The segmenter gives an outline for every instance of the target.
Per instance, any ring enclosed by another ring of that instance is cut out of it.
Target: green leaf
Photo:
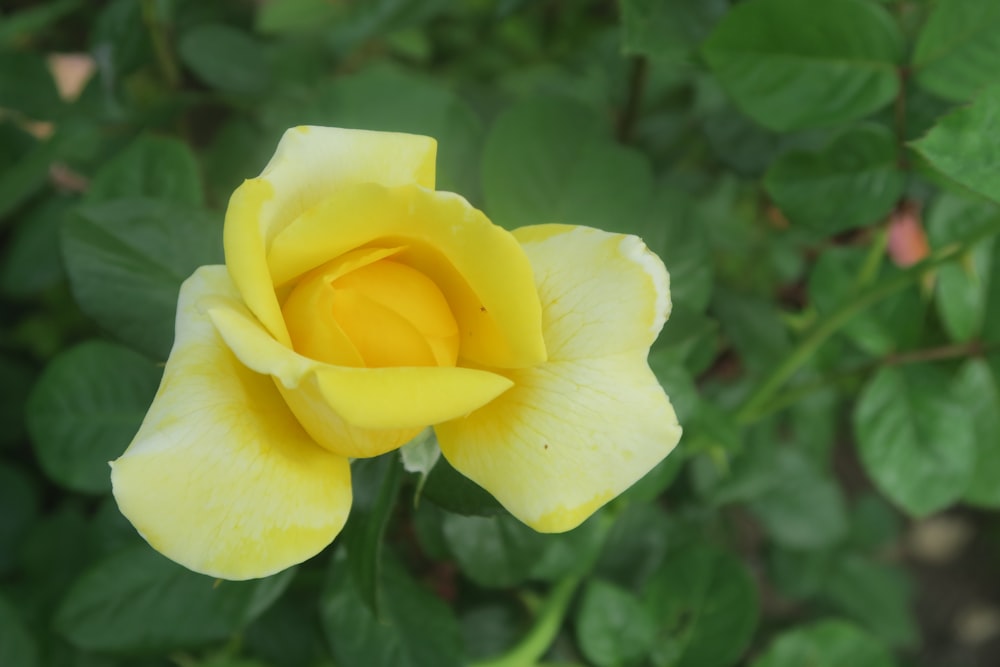
[[[7,575],[14,568],[21,545],[38,514],[40,502],[38,490],[31,477],[18,468],[0,462],[0,575]]]
[[[633,590],[640,590],[658,568],[667,550],[668,540],[673,541],[671,524],[660,506],[652,504],[628,504],[617,517],[609,532],[595,571],[596,575]]]
[[[752,663],[751,667],[841,667],[848,665],[871,667],[893,667],[894,663],[886,647],[851,624],[837,620],[830,620],[797,627],[778,636],[771,644],[763,655]]]
[[[343,534],[344,545],[347,551],[348,563],[355,580],[355,587],[365,602],[377,615],[379,595],[377,589],[382,561],[383,541],[387,525],[395,508],[402,476],[402,470],[396,455],[387,455],[375,458],[356,460],[352,466],[352,486],[354,490],[354,504]]]
[[[23,9],[7,13],[0,25],[0,46],[7,47],[23,41],[34,36],[84,5],[83,0],[52,0],[38,5],[28,5]]]
[[[1000,6],[990,0],[945,0],[934,3],[932,12],[921,29],[913,54],[912,63],[917,82],[921,87],[944,98],[959,101],[967,101],[984,86],[996,81],[996,69],[993,65],[1000,57]]]
[[[1000,388],[989,364],[985,360],[973,358],[965,362],[958,372],[955,381],[955,398],[970,411],[975,437],[975,461],[970,482],[962,498],[967,502],[987,507],[1000,507],[1000,438]]]
[[[646,222],[643,226],[631,229],[619,227],[611,230],[637,234],[641,236],[648,246],[662,258],[669,272],[671,283],[671,297],[674,308],[688,309],[695,314],[702,313],[711,300],[714,277],[714,270],[707,233],[710,218],[700,206],[698,200],[675,184],[665,183],[659,187],[643,218]],[[663,334],[669,336],[674,325],[673,318]]]
[[[585,225],[616,232],[635,231],[629,226],[643,217],[651,195],[652,183],[651,168],[643,155],[613,142],[606,124],[584,106],[565,100],[547,98],[523,102],[505,111],[495,122],[488,135],[483,155],[482,176],[486,210],[495,223],[509,228],[546,223]]]
[[[772,164],[765,177],[765,188],[790,221],[832,235],[850,228],[874,224],[890,212],[902,193],[905,175],[897,168],[896,140],[890,131],[880,126],[867,125],[844,132],[820,152],[794,152],[786,154]]]
[[[623,50],[630,54],[639,54],[665,59],[687,59],[705,37],[713,25],[726,11],[727,3],[723,0],[674,0],[665,2],[661,0],[621,0]]]
[[[703,47],[704,56],[721,84],[741,109],[759,123],[774,130],[782,131],[839,124],[864,117],[886,106],[899,93],[899,79],[896,67],[903,55],[903,40],[898,28],[885,9],[865,0],[831,0],[820,3],[804,3],[799,0],[751,0],[738,4],[723,17]]]
[[[218,24],[200,24],[183,33],[178,43],[178,52],[181,59],[203,83],[224,93],[253,95],[262,93],[268,88],[271,79],[269,65],[263,54],[262,46],[250,35],[234,27]]]
[[[124,199],[106,203],[81,207],[76,220],[68,220],[62,230],[62,249],[74,296],[82,310],[115,336],[157,359],[166,359],[172,344],[177,295],[181,284],[198,266],[223,262],[221,223],[215,215],[168,201],[143,199]]]
[[[325,0],[284,0],[280,2],[263,3],[257,6],[255,27],[257,31],[263,34],[281,34],[316,31],[326,26],[339,16],[337,6]]]
[[[12,667],[36,667],[40,664],[38,647],[36,641],[29,632],[19,615],[16,607],[0,595],[0,664]]]
[[[791,344],[787,328],[782,320],[774,302],[759,297],[742,294],[726,289],[717,289],[713,294],[712,308],[722,325],[723,332],[739,352],[743,361],[752,372],[765,372],[779,363],[790,350]]]
[[[951,338],[957,341],[969,341],[980,333],[985,317],[993,253],[994,239],[988,238],[975,245],[960,262],[945,264],[938,269],[935,284],[935,304],[943,325]],[[1000,218],[1000,210],[994,205],[943,192],[934,202],[927,215],[927,229],[931,248],[942,249],[952,243],[959,242]]]
[[[536,563],[542,556],[546,548],[545,537],[529,528],[509,515],[490,517],[463,516],[449,513],[444,519],[443,530],[448,547],[463,573],[480,586],[498,588],[513,586],[528,579]]]
[[[152,652],[199,645],[209,641],[224,639],[243,628],[268,608],[286,588],[295,574],[292,569],[265,579],[243,582],[221,581],[191,572],[161,556],[144,544],[117,553],[102,560],[76,581],[57,610],[53,623],[56,631],[80,649],[113,652]]]
[[[756,585],[738,558],[727,552],[706,544],[693,544],[668,555],[657,574],[647,583],[643,593],[644,604],[658,626],[658,635],[651,654],[654,665],[676,667],[722,667],[734,664],[747,647],[757,624],[758,611]]]
[[[24,411],[27,396],[36,376],[36,370],[17,357],[0,354],[0,423],[3,427],[0,431],[0,450],[12,445],[19,446],[26,432],[26,423]]]
[[[202,206],[204,199],[196,158],[187,144],[172,138],[144,135],[135,140],[124,150],[103,166],[94,177],[87,191],[85,200],[92,204],[120,198],[139,197],[160,198],[194,206]]]
[[[912,647],[918,642],[920,634],[912,608],[910,583],[903,571],[873,560],[851,555],[835,559],[823,582],[823,596],[844,613],[852,617],[863,627],[877,637],[895,647]]]
[[[17,297],[29,296],[52,287],[65,277],[59,254],[59,228],[75,202],[75,198],[53,197],[46,199],[21,217],[10,238],[0,261],[0,289],[5,294]]]
[[[385,594],[380,606],[384,613],[378,618],[365,604],[354,586],[343,556],[332,560],[320,602],[320,608],[323,627],[334,658],[341,665],[363,665],[367,667],[459,667],[464,663],[459,626],[449,607],[439,598],[424,589],[407,574],[395,560],[387,559],[380,588]]]
[[[419,504],[420,495],[432,470],[441,458],[441,451],[434,433],[430,428],[426,430],[400,448],[400,456],[403,467],[407,472],[418,476],[416,488],[414,492],[414,506]]]
[[[962,185],[995,201],[1000,201],[1000,172],[997,168],[996,156],[1000,150],[1000,86],[994,86],[984,90],[971,105],[961,107],[946,116],[921,139],[912,144],[937,170]]]
[[[861,459],[866,470],[883,493],[913,516],[924,516],[948,506],[960,498],[969,484],[976,455],[975,436],[968,409],[952,394],[947,376],[932,366],[924,364],[901,367],[884,367],[866,384],[855,407],[853,421]]]
[[[769,475],[771,483],[764,492],[750,499],[749,508],[758,518],[775,541],[787,546],[804,549],[828,547],[841,540],[847,532],[847,513],[842,492],[834,480],[820,471],[802,452],[787,448],[778,448],[769,458]]]
[[[645,655],[651,649],[655,637],[656,627],[653,620],[638,598],[630,592],[615,585],[599,579],[593,579],[586,585],[575,621],[575,627],[579,645],[585,657],[599,667],[614,667],[625,664],[629,664]]]
[[[53,78],[44,58],[38,53],[0,51],[0,107],[17,111],[34,120],[51,120],[58,116],[62,109],[62,103]]]
[[[108,462],[121,454],[137,431],[159,383],[161,370],[142,356],[126,348],[99,341],[91,341],[67,350],[54,359],[42,374],[29,397],[26,410],[28,425],[39,461],[48,476],[54,481],[72,490],[99,493],[111,489]]]

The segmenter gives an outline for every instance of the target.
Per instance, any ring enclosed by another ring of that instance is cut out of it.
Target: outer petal
[[[501,375],[483,370],[448,367],[355,368],[330,365],[304,357],[274,341],[240,302],[234,292],[227,295],[218,295],[205,305],[209,314],[226,343],[246,366],[260,373],[272,375],[287,403],[309,433],[326,448],[346,456],[367,458],[403,445],[426,426],[469,413],[497,397],[511,386],[510,380]]]
[[[338,188],[359,183],[375,183],[389,186],[416,184],[429,188],[434,188],[436,143],[432,138],[414,135],[302,126],[286,131],[271,160],[258,179],[248,180],[233,193],[226,216],[224,240],[227,266],[240,292],[252,311],[278,340],[287,343],[288,337],[267,273],[265,256],[271,239],[296,218]]]
[[[539,531],[554,532],[571,529],[640,478],[672,450],[682,434],[672,407],[646,362],[648,347],[664,322],[669,306],[666,270],[638,239],[580,227],[545,226],[517,231],[532,264],[542,304],[544,333],[551,361],[536,367],[508,372],[515,386],[479,411],[436,427],[441,449],[454,467],[493,494],[512,514]]]
[[[182,287],[178,308],[177,339],[167,363],[159,391],[139,431],[125,454],[111,465],[114,493],[121,511],[155,549],[192,570],[231,580],[266,576],[311,557],[329,544],[343,527],[351,502],[350,470],[347,460],[318,446],[301,427],[287,407],[270,379],[246,369],[230,352],[200,307],[207,296],[234,291],[224,266],[201,267]]]
[[[521,243],[533,267],[539,296],[543,304],[543,332],[550,360],[580,359],[639,349],[647,350],[657,337],[670,312],[669,276],[660,258],[647,249],[639,237],[608,233],[593,228],[561,225],[539,225],[516,229],[513,234]]]
[[[370,184],[339,190],[293,222],[271,242],[268,260],[274,284],[280,286],[330,259],[366,244],[406,248],[394,257],[429,276],[446,296],[458,323],[461,337],[460,357],[479,365],[497,368],[529,367],[545,360],[546,352],[542,334],[541,311],[532,273],[532,267],[516,239],[509,232],[493,224],[459,195],[431,191],[415,186],[388,188]]]

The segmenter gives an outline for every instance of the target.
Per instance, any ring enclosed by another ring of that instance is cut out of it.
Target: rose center
[[[305,356],[331,364],[360,367],[426,366],[455,366],[458,354],[459,340],[457,324],[446,299],[436,284],[419,271],[392,258],[403,249],[370,248],[352,251],[304,275],[283,303],[282,310],[294,349]]]

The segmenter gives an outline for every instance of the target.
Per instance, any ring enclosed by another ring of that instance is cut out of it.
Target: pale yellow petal
[[[433,138],[404,134],[303,126],[286,131],[269,163],[258,178],[246,181],[232,196],[226,215],[224,240],[227,265],[240,292],[251,310],[278,340],[287,344],[288,339],[266,269],[266,249],[271,239],[300,215],[339,188],[361,183],[375,183],[387,186],[414,184],[434,188],[436,143]]]
[[[543,310],[544,337],[550,361],[577,359],[650,348],[670,313],[669,277],[661,260],[636,237],[604,232],[593,228],[558,225],[539,225],[515,230],[514,235],[520,242],[532,265]]]
[[[176,339],[158,393],[139,431],[124,455],[112,464],[112,484],[120,510],[155,549],[192,570],[229,580],[267,576],[309,558],[329,544],[344,526],[351,503],[350,469],[347,460],[318,446],[290,412],[270,378],[248,370],[231,353],[202,309],[207,298],[235,291],[224,266],[201,267],[182,287],[178,308]]]
[[[443,454],[455,468],[488,491],[517,518],[541,532],[560,532],[573,528],[644,475],[671,451],[682,434],[672,407],[646,363],[644,349],[609,356],[547,363],[535,368],[509,372],[515,386],[480,410],[435,428]]]
[[[512,386],[510,380],[498,374],[483,370],[455,367],[354,368],[329,365],[304,357],[274,341],[233,294],[215,297],[205,306],[222,337],[242,362],[255,371],[273,376],[289,406],[309,433],[323,446],[342,455],[354,457],[374,456],[404,444],[424,427],[469,413],[492,400]]]
[[[405,248],[393,258],[409,265],[430,278],[444,294],[460,327],[460,358],[482,366],[498,368],[529,367],[545,360],[546,354],[542,336],[541,311],[529,261],[512,234],[495,225],[457,194],[435,192],[413,186],[388,188],[370,184],[337,191],[297,219],[272,240],[268,260],[274,284],[280,286],[338,256],[364,245]]]

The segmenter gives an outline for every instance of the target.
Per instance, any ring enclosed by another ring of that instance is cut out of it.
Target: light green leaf
[[[225,93],[244,94],[260,94],[268,88],[271,79],[269,65],[263,54],[263,48],[253,37],[239,29],[227,25],[215,24],[200,24],[183,33],[178,43],[178,52],[181,59],[203,83]]]
[[[989,238],[977,243],[961,261],[943,265],[938,269],[935,284],[935,304],[943,325],[952,339],[958,341],[969,341],[980,333],[986,316],[986,307],[993,256],[994,239]],[[1000,209],[988,202],[979,202],[945,192],[935,200],[927,215],[927,229],[931,248],[941,249],[974,233],[985,225],[1000,219]]]
[[[803,2],[799,0],[749,0],[734,6],[719,23],[703,47],[704,56],[721,84],[739,107],[760,124],[778,131],[833,125],[861,118],[885,106],[899,93],[899,81],[896,65],[902,58],[903,42],[899,29],[885,9],[865,0],[830,0],[821,3]]]
[[[879,126],[867,125],[844,132],[820,152],[794,152],[786,154],[772,164],[765,177],[765,188],[790,221],[832,235],[850,228],[874,224],[890,212],[902,193],[905,175],[897,168],[896,140],[890,131]]]
[[[295,571],[289,570],[265,579],[243,582],[221,581],[191,572],[161,556],[145,545],[121,551],[102,560],[76,581],[57,610],[54,620],[55,630],[80,649],[128,653],[164,651],[176,648],[198,646],[208,641],[224,639],[247,625],[275,601],[290,583]]]
[[[921,139],[912,144],[937,170],[958,183],[995,201],[1000,203],[1000,174],[997,157],[1000,152],[1000,86],[994,86],[984,90],[970,105],[959,108],[946,116]]]
[[[85,198],[86,202],[93,204],[110,200],[129,197],[141,197],[169,199],[194,206],[203,205],[204,197],[196,159],[188,145],[176,139],[145,134],[132,142],[128,147],[105,164],[92,179]]]
[[[54,359],[43,373],[30,394],[26,410],[28,425],[38,459],[46,473],[52,480],[72,490],[99,493],[111,489],[108,462],[121,454],[137,431],[159,383],[161,370],[141,355],[124,347],[99,341],[91,341],[67,350]]]
[[[585,588],[575,621],[575,625],[579,646],[585,657],[599,667],[613,667],[631,663],[645,655],[652,647],[655,637],[656,627],[653,620],[638,598],[630,592],[600,579],[592,579]]]
[[[989,364],[981,359],[973,358],[965,362],[958,372],[955,382],[956,398],[970,411],[975,437],[975,461],[970,482],[962,498],[967,502],[987,507],[1000,507],[1000,388]]]
[[[459,667],[464,664],[459,626],[449,607],[440,599],[423,588],[392,559],[387,559],[380,588],[385,592],[380,608],[384,611],[379,618],[365,605],[354,586],[344,559],[339,557],[332,560],[320,602],[322,625],[337,664],[371,667]]]
[[[74,297],[82,310],[115,336],[157,359],[166,359],[172,344],[177,295],[182,282],[199,266],[223,262],[221,221],[214,215],[169,201],[144,199],[124,199],[102,204],[80,207],[77,219],[67,220],[62,229],[62,250]]]
[[[924,364],[883,368],[866,384],[856,405],[853,416],[854,428],[863,465],[881,491],[913,516],[924,516],[948,506],[962,496],[970,481],[976,456],[974,432],[968,408],[952,394],[948,378],[933,366]]]
[[[635,232],[635,225],[645,214],[652,188],[651,168],[642,154],[615,143],[603,121],[580,104],[549,98],[524,102],[505,111],[495,122],[488,135],[483,155],[482,178],[487,212],[495,223],[510,228],[543,223],[559,223],[591,226],[613,232]]]
[[[947,99],[958,101],[967,101],[984,86],[996,81],[996,63],[1000,57],[1000,5],[990,0],[941,0],[936,3],[921,30],[913,53],[912,64],[918,84],[925,89]]]
[[[757,624],[758,615],[756,586],[740,561],[729,553],[706,544],[695,544],[683,548],[667,556],[659,570],[646,585],[643,592],[644,605],[658,626],[657,639],[651,653],[652,662],[659,667],[722,667],[734,664],[747,647]]]
[[[771,644],[763,655],[752,663],[751,667],[841,667],[849,665],[869,667],[893,667],[894,663],[887,648],[872,637],[847,622],[835,620],[829,620],[797,627],[778,636]]]

